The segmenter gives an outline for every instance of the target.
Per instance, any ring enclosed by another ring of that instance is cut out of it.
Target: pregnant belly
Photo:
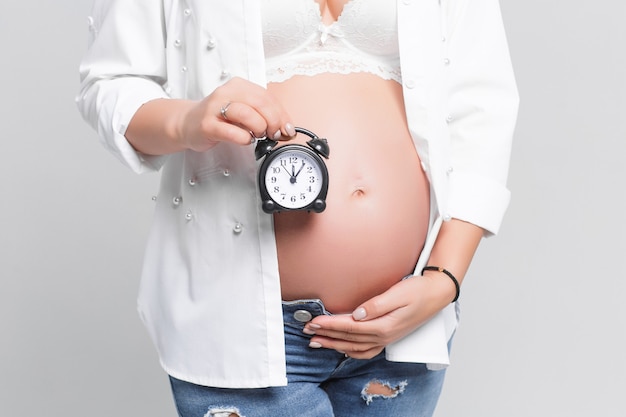
[[[326,210],[322,213],[286,212],[275,214],[274,219],[283,300],[320,298],[332,313],[348,313],[364,301],[381,293],[413,271],[426,236],[429,213],[429,186],[407,128],[400,85],[393,81],[386,81],[369,74],[323,74],[312,77],[295,77],[278,84],[271,84],[267,87],[285,106],[295,124],[328,139],[331,151],[328,165],[330,181]],[[304,142],[309,138],[300,134],[293,142]]]

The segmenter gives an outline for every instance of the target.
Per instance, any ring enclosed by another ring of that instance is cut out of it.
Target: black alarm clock
[[[307,129],[296,127],[296,132],[308,135],[311,139],[306,142],[308,146],[297,144],[288,144],[275,148],[278,142],[271,139],[265,138],[258,141],[255,150],[255,155],[257,160],[265,157],[258,170],[258,182],[263,212],[270,213],[283,211],[304,210],[319,213],[325,210],[329,180],[328,171],[323,158],[328,159],[330,150],[326,139],[319,137]]]

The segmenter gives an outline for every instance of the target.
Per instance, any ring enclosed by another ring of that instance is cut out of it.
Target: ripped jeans
[[[431,417],[440,394],[445,372],[428,370],[425,364],[389,362],[385,359],[384,352],[369,360],[346,358],[344,354],[328,349],[313,349],[308,346],[310,337],[302,332],[305,323],[313,317],[328,313],[320,300],[304,300],[283,303],[288,385],[283,387],[275,387],[255,389],[229,389],[204,387],[169,377],[179,417],[386,417]]]

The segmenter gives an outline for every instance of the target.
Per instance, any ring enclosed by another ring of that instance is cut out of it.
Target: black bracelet
[[[456,290],[456,295],[452,302],[453,303],[457,301],[460,295],[460,285],[458,281],[454,276],[454,275],[444,268],[435,266],[425,266],[422,271],[422,276],[425,270],[426,271],[436,271],[441,272],[447,275],[453,282],[455,286]]]

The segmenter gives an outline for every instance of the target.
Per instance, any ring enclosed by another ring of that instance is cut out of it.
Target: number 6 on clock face
[[[262,200],[262,207],[265,212],[269,213],[288,210],[305,210],[317,212],[322,212],[326,206],[325,200],[328,188],[328,173],[326,165],[320,155],[327,157],[329,152],[326,140],[319,138],[311,132],[300,128],[296,128],[297,132],[309,134],[313,139],[307,143],[309,147],[298,144],[288,144],[272,150],[276,143],[274,141],[266,140],[257,146],[257,159],[265,155],[266,157],[259,169],[259,188]]]

